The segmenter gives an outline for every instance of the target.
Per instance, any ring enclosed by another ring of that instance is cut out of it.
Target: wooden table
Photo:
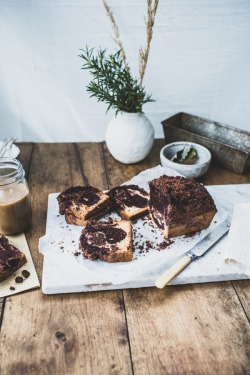
[[[170,286],[162,290],[150,288],[49,296],[43,295],[39,289],[19,294],[2,300],[0,306],[1,313],[0,324],[0,375],[39,374],[55,375],[60,374],[144,374],[250,374],[249,350],[250,346],[250,333],[249,328],[250,306],[249,299],[250,285],[249,280],[179,286]],[[61,191],[69,186],[89,183],[102,189],[111,188],[129,179],[141,171],[159,164],[159,150],[164,145],[164,140],[157,140],[150,154],[142,163],[126,166],[114,160],[103,143],[55,144],[22,143],[20,159],[25,168],[31,192],[33,213],[32,227],[26,232],[28,241],[40,280],[42,276],[43,256],[38,253],[38,240],[45,232],[48,193]],[[207,175],[200,180],[206,184],[223,184],[250,183],[250,172],[241,176],[212,165]]]

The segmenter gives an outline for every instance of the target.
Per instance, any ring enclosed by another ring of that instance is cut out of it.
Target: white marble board
[[[101,290],[122,289],[148,287],[154,286],[155,279],[164,272],[169,267],[181,257],[180,253],[175,257],[171,258],[161,266],[154,267],[153,271],[149,270],[143,274],[139,272],[137,276],[124,282],[111,282],[101,276],[101,270],[94,281],[93,278],[93,271],[91,275],[91,267],[96,266],[96,262],[87,261],[88,267],[79,275],[77,269],[82,259],[78,259],[74,256],[72,251],[61,250],[61,256],[58,256],[58,242],[57,245],[57,253],[55,250],[55,256],[52,256],[54,239],[60,236],[60,230],[65,231],[66,225],[69,229],[69,242],[74,238],[74,246],[77,251],[78,238],[82,227],[68,226],[64,220],[63,216],[58,216],[58,207],[56,199],[57,194],[50,194],[49,197],[46,235],[52,245],[48,252],[41,251],[44,255],[44,261],[42,291],[47,294],[82,292]],[[225,264],[224,250],[227,239],[227,234],[222,239],[215,244],[211,250],[207,252],[205,256],[193,262],[173,280],[168,285],[210,282],[243,279],[248,278],[243,274],[238,274],[232,265]],[[207,186],[208,190],[215,200],[224,209],[228,211],[230,219],[235,204],[239,203],[250,202],[250,184],[242,184],[238,185],[229,185]],[[102,270],[104,275],[110,265],[103,262],[98,261]],[[195,241],[192,239],[184,239],[192,244],[195,245]],[[71,267],[75,267],[75,272],[68,272]],[[162,259],[165,250],[158,256]],[[124,266],[118,263],[119,268]],[[61,247],[64,248],[65,244]]]

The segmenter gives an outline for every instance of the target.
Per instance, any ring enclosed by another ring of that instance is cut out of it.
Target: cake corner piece
[[[76,225],[85,226],[89,220],[96,220],[104,216],[110,210],[109,203],[109,199],[108,195],[104,193],[100,190],[90,185],[80,186],[71,187],[63,191],[57,198],[59,206],[59,212],[61,215],[65,215],[65,219],[68,224],[72,224]]]
[[[175,237],[187,234],[191,232],[195,232],[208,228],[217,210],[212,197],[204,186],[192,178],[165,176],[160,176],[162,177],[149,182],[150,190],[150,194],[149,207],[150,217],[166,238]]]

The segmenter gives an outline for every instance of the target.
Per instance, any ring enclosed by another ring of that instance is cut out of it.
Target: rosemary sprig
[[[81,50],[83,53],[79,56],[85,60],[82,69],[88,69],[93,78],[93,79],[87,86],[87,90],[90,94],[90,97],[96,97],[98,101],[104,102],[108,104],[107,112],[112,108],[116,111],[116,115],[120,111],[135,113],[133,112],[143,113],[142,108],[143,104],[154,101],[151,97],[151,95],[146,95],[145,88],[141,86],[139,81],[137,78],[133,78],[129,68],[128,71],[121,54],[121,50],[106,57],[106,49],[102,50],[101,47],[94,55],[94,48],[89,49],[87,45],[85,50]]]

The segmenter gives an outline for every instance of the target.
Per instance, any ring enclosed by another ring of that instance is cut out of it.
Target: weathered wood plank
[[[108,177],[109,187],[111,188],[120,184],[130,179],[134,176],[146,169],[160,164],[159,152],[161,148],[164,144],[164,139],[156,139],[153,148],[147,157],[142,161],[138,163],[134,164],[127,165],[119,162],[114,159],[110,153],[107,148],[106,143],[104,143],[104,151]]]
[[[241,302],[248,319],[250,323],[250,280],[237,280],[239,281],[234,281],[232,282],[236,290],[238,296]]]
[[[99,188],[103,190],[108,188],[105,164],[104,159],[102,143],[92,143],[90,148],[90,143],[79,143],[77,144],[79,159],[80,157],[81,165],[83,166],[82,171],[85,180],[87,179],[86,176],[88,176],[88,183]]]
[[[124,297],[134,371],[138,374],[183,374],[187,373],[198,374],[236,374],[250,371],[249,362],[249,353],[245,350],[249,344],[250,336],[248,323],[245,313],[233,288],[231,282],[200,284],[185,286],[168,287],[161,291],[154,288],[147,288],[139,290],[124,290]],[[105,154],[110,184],[112,186],[117,185],[132,177],[141,171],[159,164],[159,153],[163,141],[156,140],[153,152],[147,161],[127,167],[118,162],[113,158],[105,147]],[[236,183],[248,182],[248,177],[236,175],[213,166],[210,168],[211,174],[206,176],[201,179],[205,184]]]
[[[33,147],[33,143],[29,143],[31,142],[27,143],[19,143],[18,146],[20,149],[20,154],[18,158],[22,164],[25,171],[26,178],[28,176],[30,163],[32,154]],[[1,329],[1,325],[3,317],[5,302],[5,298],[0,298],[0,331]]]
[[[235,293],[230,283],[217,283],[200,285],[196,284],[184,286],[170,286],[162,290],[149,289],[133,290],[124,290],[126,312],[133,363],[135,374],[219,374],[223,375],[238,374],[247,374],[250,370],[249,352],[250,338],[249,325]]]
[[[205,176],[199,178],[199,181],[203,183],[205,185],[216,185],[235,184],[246,184],[250,183],[250,170],[243,175],[240,175],[235,173],[216,166],[216,165],[212,164],[209,168],[209,169]]]
[[[127,334],[127,330],[121,293],[116,291],[106,292],[48,296],[42,294],[41,290],[36,290],[6,299],[5,312],[2,327],[0,361],[1,375],[36,374],[131,374],[131,364]],[[79,150],[76,145],[68,144],[35,144],[29,175],[29,185],[31,190],[33,214],[33,224],[28,234],[28,241],[40,278],[42,270],[42,257],[38,252],[38,238],[45,233],[45,225],[48,193],[60,191],[67,187],[88,182],[97,184],[101,188],[106,188],[106,183],[101,151],[101,145],[93,144],[80,145]],[[89,163],[91,157],[95,161],[91,168]],[[79,160],[83,163],[81,168]]]
[[[27,177],[29,173],[29,169],[32,155],[33,149],[34,144],[31,142],[23,142],[17,144],[20,149],[20,153],[18,157],[18,158],[22,164],[25,171],[25,175],[27,179]]]

